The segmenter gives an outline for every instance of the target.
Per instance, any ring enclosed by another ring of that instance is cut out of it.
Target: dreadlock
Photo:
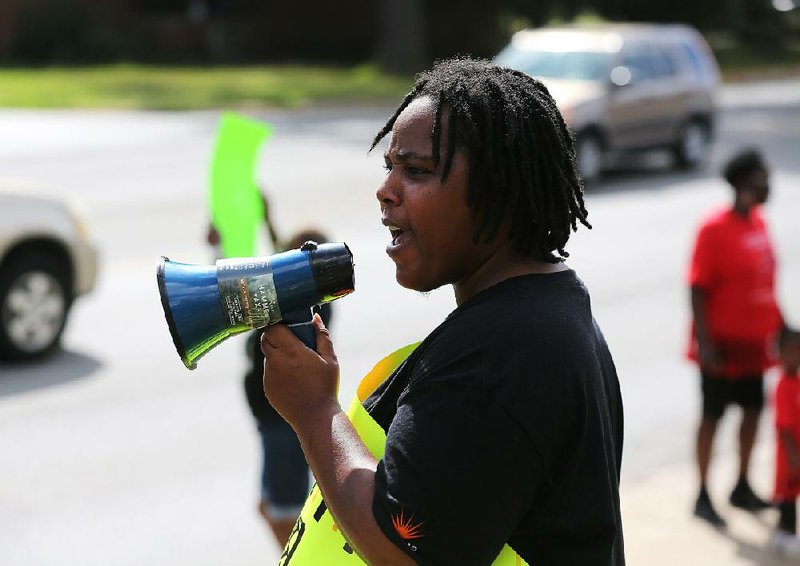
[[[447,121],[447,136],[442,179],[446,179],[457,147],[466,150],[469,164],[468,204],[479,221],[474,237],[475,243],[493,241],[509,213],[511,221],[510,239],[515,251],[555,264],[570,255],[564,249],[572,231],[576,231],[578,222],[589,228],[581,181],[577,171],[574,143],[564,120],[545,86],[539,81],[519,71],[491,64],[487,61],[460,57],[437,62],[431,70],[419,74],[412,89],[373,140],[371,150],[390,132],[402,111],[415,99],[429,96],[437,109],[431,136],[434,164],[439,165],[443,115]]]

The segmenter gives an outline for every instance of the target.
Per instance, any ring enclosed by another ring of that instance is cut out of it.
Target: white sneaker
[[[768,548],[776,553],[789,558],[800,558],[800,538],[784,531],[776,530],[770,537],[767,544]]]

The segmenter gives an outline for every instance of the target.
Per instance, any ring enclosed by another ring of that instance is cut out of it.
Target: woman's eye
[[[428,171],[426,168],[413,166],[406,164],[401,165],[402,169],[405,174],[413,176],[422,175],[426,174]],[[385,162],[383,165],[383,169],[388,172],[392,171],[394,168],[391,162]]]
[[[429,172],[429,170],[425,168],[422,167],[406,166],[406,170],[408,174],[413,175],[423,175]]]

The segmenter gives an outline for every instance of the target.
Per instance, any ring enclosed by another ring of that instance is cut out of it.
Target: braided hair
[[[399,115],[415,99],[428,96],[435,104],[435,118],[431,135],[434,164],[439,165],[443,115],[448,120],[446,147],[442,179],[447,179],[457,146],[467,152],[469,167],[467,203],[479,221],[473,241],[492,242],[509,214],[511,222],[509,238],[516,251],[543,261],[558,263],[569,255],[564,249],[572,230],[576,231],[578,222],[589,228],[580,177],[577,171],[573,139],[547,88],[539,81],[521,72],[492,64],[485,60],[458,57],[436,63],[432,69],[419,74],[412,89],[373,140],[371,150],[391,131]]]

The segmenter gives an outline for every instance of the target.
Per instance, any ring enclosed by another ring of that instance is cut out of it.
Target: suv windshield
[[[611,54],[603,52],[581,52],[577,51],[561,52],[526,50],[510,45],[498,54],[493,62],[518,70],[535,77],[562,79],[594,81],[605,80],[608,76],[611,59]]]

